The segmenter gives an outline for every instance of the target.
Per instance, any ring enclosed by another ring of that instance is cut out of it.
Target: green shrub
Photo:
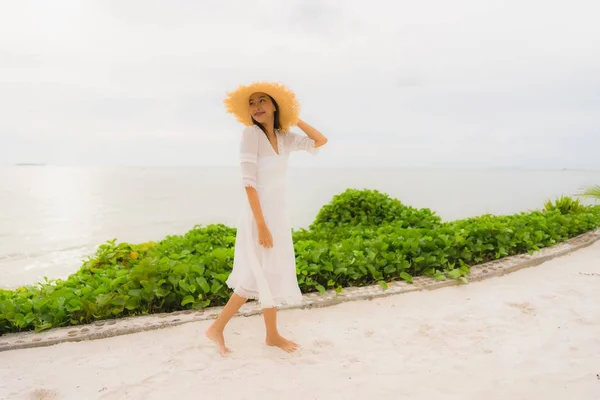
[[[433,228],[441,225],[441,219],[428,209],[417,209],[404,205],[398,200],[374,190],[367,190],[347,189],[346,191],[333,197],[332,201],[321,208],[311,228],[335,228],[346,225],[359,226],[378,226],[384,224],[392,223],[402,227],[425,228]]]
[[[55,326],[74,325],[112,317],[172,311],[183,308],[201,308],[226,301],[229,295],[224,283],[230,273],[236,230],[222,225],[213,225],[206,227],[195,227],[183,236],[170,236],[161,242],[132,245],[125,243],[116,244],[113,239],[99,247],[94,257],[86,261],[80,269],[65,280],[58,280],[9,291],[0,291],[0,332],[35,328],[39,330]]]
[[[442,280],[447,278],[461,279],[470,273],[468,266],[516,254],[530,253],[594,229],[600,225],[600,215],[587,209],[581,212],[565,215],[557,211],[525,213],[500,217],[487,215],[444,224],[437,229],[415,228],[404,228],[391,224],[364,230],[347,228],[340,231],[335,241],[309,239],[310,232],[303,232],[302,240],[296,241],[297,265],[302,291],[337,289],[348,286],[361,286],[379,282],[384,286],[383,282],[398,279],[411,280],[413,276],[423,275]]]
[[[580,212],[584,210],[585,206],[581,203],[579,199],[574,199],[570,197],[562,196],[554,201],[548,200],[544,205],[544,210],[547,211],[557,210],[564,214],[568,214],[574,212]]]
[[[320,291],[377,283],[386,288],[386,282],[401,279],[411,282],[414,276],[425,275],[439,280],[458,279],[465,281],[471,265],[511,255],[532,252],[594,229],[600,225],[600,207],[553,207],[546,210],[506,216],[486,215],[445,223],[428,210],[416,210],[377,192],[349,190],[324,207],[310,228],[293,231],[299,285],[303,292]],[[19,331],[81,324],[104,319],[185,309],[197,309],[224,304],[231,294],[225,284],[232,267],[236,229],[222,225],[195,226],[187,234],[170,236],[157,243],[152,242],[134,245],[113,240],[101,245],[94,256],[85,261],[81,269],[64,280],[49,281],[12,290],[0,290],[0,334]]]

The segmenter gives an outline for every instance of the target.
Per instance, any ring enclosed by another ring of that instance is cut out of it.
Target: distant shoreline
[[[455,171],[517,171],[538,172],[542,171],[551,172],[600,172],[598,168],[541,167],[509,166],[479,166],[457,165],[440,165],[424,166],[420,165],[410,166],[366,166],[319,166],[318,169],[323,170],[417,170],[424,171],[429,170],[438,171],[442,170]],[[67,165],[56,165],[41,163],[17,163],[13,164],[0,164],[0,168],[5,167],[29,167],[33,166],[42,167],[74,168],[93,169],[112,169],[116,168],[131,169],[147,169],[151,170],[160,169],[199,169],[203,168],[224,169],[231,169],[240,168],[236,165]],[[292,169],[297,170],[313,170],[318,168],[313,166],[293,166]]]

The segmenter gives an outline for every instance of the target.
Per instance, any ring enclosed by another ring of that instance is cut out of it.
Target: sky
[[[324,133],[330,141],[317,158],[300,154],[291,161],[299,166],[347,167],[503,167],[600,169],[600,23],[600,2],[577,0],[485,0],[395,0],[251,0],[142,0],[1,1],[0,10],[0,164],[36,162],[57,165],[133,165],[156,166],[236,165],[242,127],[225,110],[222,102],[227,92],[258,79],[283,82],[295,91],[302,105],[301,118]]]

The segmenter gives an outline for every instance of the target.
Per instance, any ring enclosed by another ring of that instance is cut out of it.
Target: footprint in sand
[[[344,368],[348,368],[357,367],[353,364],[361,364],[362,362],[359,358],[355,357],[350,357],[349,359],[345,360],[343,360],[341,366]]]
[[[535,309],[530,303],[524,302],[522,303],[507,303],[509,306],[517,309],[523,313],[526,314],[531,315],[535,315]]]
[[[57,391],[45,389],[36,389],[31,392],[30,396],[30,400],[58,400],[59,398],[59,394]]]
[[[99,399],[111,400],[114,399],[121,399],[126,398],[122,395],[126,392],[127,398],[138,399],[144,399],[148,398],[148,394],[153,390],[152,388],[165,384],[169,378],[169,374],[163,372],[159,372],[148,376],[143,379],[133,383],[116,387],[115,389],[108,389],[105,387],[97,391],[103,395]]]
[[[176,358],[172,358],[170,359],[164,363],[162,364],[166,364],[178,367],[182,367],[184,364],[184,362],[180,359]]]
[[[313,340],[313,345],[320,348],[323,347],[332,347],[333,345],[334,344],[330,341],[326,340],[315,340],[314,342]]]
[[[309,350],[312,355],[317,355],[321,356],[329,351],[325,349],[334,347],[334,343],[330,341],[322,339],[317,339],[312,342],[312,348],[310,349]],[[310,358],[310,356],[308,359],[304,358],[304,362],[310,364],[314,364]]]
[[[203,350],[203,348],[208,347],[208,344],[200,345],[202,344],[198,344],[191,346],[181,349],[174,353],[178,356],[183,355],[187,355],[194,352],[199,352]]]
[[[430,335],[433,329],[433,328],[431,325],[427,324],[421,324],[419,328],[419,333],[422,335],[426,336]]]

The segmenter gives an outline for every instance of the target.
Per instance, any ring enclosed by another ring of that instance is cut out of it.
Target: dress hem
[[[284,306],[288,306],[300,304],[302,301],[302,295],[298,296],[281,296],[273,298],[273,305],[266,305],[261,301],[259,292],[255,290],[251,290],[247,289],[242,286],[234,284],[228,281],[227,280],[226,284],[233,292],[239,296],[244,298],[258,301],[262,309]]]

